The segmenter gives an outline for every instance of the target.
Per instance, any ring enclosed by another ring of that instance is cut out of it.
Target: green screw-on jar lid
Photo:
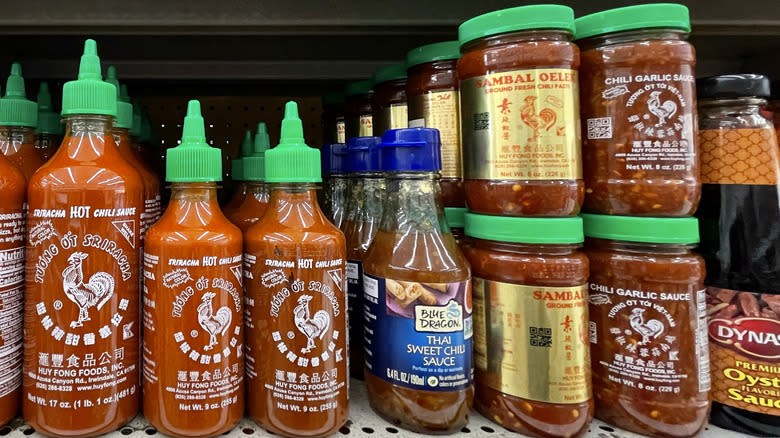
[[[402,79],[406,79],[407,75],[406,67],[406,63],[398,63],[383,67],[374,72],[372,76],[372,82],[374,86],[383,83]]]
[[[416,48],[408,52],[406,58],[406,67],[407,69],[413,66],[426,63],[445,60],[455,60],[460,58],[459,41],[445,41],[426,45]]]
[[[323,97],[323,105],[342,105],[345,101],[345,93],[341,92],[330,92]]]
[[[121,95],[121,88],[117,76],[117,72],[115,66],[109,66],[107,70],[106,81],[116,87],[117,103],[117,108],[116,127],[129,130],[132,126],[133,118],[133,108],[132,104],[122,100]]]
[[[188,102],[187,112],[183,124],[183,131],[180,145],[167,150],[166,171],[166,180],[170,182],[212,182],[221,181],[222,166],[221,151],[208,145],[205,136],[204,120],[201,114],[200,101],[192,100]]]
[[[6,95],[0,101],[0,126],[10,126],[37,127],[38,119],[38,111],[36,103],[26,98],[25,84],[22,75],[21,65],[18,63],[13,63],[11,67],[11,72],[6,84]]]
[[[468,211],[467,208],[445,207],[445,216],[448,224],[450,228],[458,228],[463,229],[465,226],[465,215]]]
[[[267,151],[265,155],[265,166],[266,182],[273,183],[316,183],[322,181],[321,172],[320,151],[305,144],[302,123],[298,115],[298,107],[295,101],[289,101],[285,107],[285,114],[281,128],[280,142],[278,146]]]
[[[567,31],[573,34],[575,30],[573,10],[569,6],[547,4],[518,7],[500,10],[481,15],[468,20],[460,25],[458,29],[458,38],[461,46],[476,39],[499,34],[518,31],[536,29],[555,29]]]
[[[632,6],[612,9],[584,16],[575,20],[576,30],[576,39],[617,32],[637,29],[658,28],[679,29],[687,32],[691,31],[689,12],[688,8],[684,5],[669,3],[657,3]]]
[[[699,235],[698,220],[692,217],[682,218],[665,218],[643,217],[615,216],[587,214],[582,214],[586,237],[622,241],[650,243],[685,244],[694,244],[699,242]]]
[[[251,153],[247,157],[243,159],[244,177],[246,181],[263,181],[265,178],[265,154],[270,148],[270,141],[266,124],[261,122],[258,125]]]
[[[550,218],[508,217],[483,215],[472,213],[465,213],[465,234],[479,239],[516,243],[539,244],[576,244],[584,241],[582,219],[578,217]]]
[[[130,131],[131,136],[138,137],[140,141],[142,121],[142,110],[140,102],[136,99],[132,99],[133,115],[133,121],[131,126]]]
[[[371,94],[373,85],[371,80],[364,80],[350,83],[346,86],[345,90],[345,94],[347,97],[356,95]]]
[[[84,45],[84,51],[80,61],[79,71],[77,80],[66,82],[63,87],[62,115],[87,114],[117,116],[117,93],[112,85],[102,80],[100,60],[97,54],[96,41],[87,38]]]
[[[53,111],[52,100],[48,84],[47,82],[41,82],[37,96],[38,121],[37,132],[44,134],[49,134],[62,135],[64,130],[63,125],[59,114]]]

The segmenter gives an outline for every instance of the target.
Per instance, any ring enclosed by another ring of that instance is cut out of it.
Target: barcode
[[[473,117],[474,131],[489,129],[490,125],[490,112],[483,112],[481,113],[475,113]]]
[[[602,118],[593,118],[587,119],[587,139],[612,139],[612,121],[611,117],[604,117]]]
[[[530,333],[530,345],[540,347],[552,347],[552,332],[551,328],[537,327],[529,327]]]

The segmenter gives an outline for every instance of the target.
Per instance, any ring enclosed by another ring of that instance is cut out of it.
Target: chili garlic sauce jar
[[[695,212],[700,198],[699,167],[697,153],[696,100],[694,71],[696,50],[686,39],[690,31],[689,13],[685,6],[674,4],[648,4],[608,10],[576,19],[577,43],[582,50],[581,79],[581,110],[583,137],[583,167],[586,189],[584,211],[597,214],[676,217],[690,216]]]
[[[373,136],[372,99],[373,95],[372,82],[369,80],[355,82],[348,84],[345,90],[344,120],[345,124],[345,136],[347,140],[354,137]]]
[[[587,332],[588,318],[587,285],[589,269],[588,259],[581,249],[583,241],[582,219],[578,217],[564,218],[517,218],[480,215],[465,213],[465,232],[469,238],[464,246],[464,253],[472,267],[476,409],[486,417],[515,432],[538,437],[575,437],[585,432],[593,416],[594,405],[591,388],[591,369]]]
[[[596,402],[596,418],[632,432],[658,437],[693,437],[705,426],[709,410],[710,370],[709,366],[704,279],[705,274],[704,259],[690,250],[699,242],[698,221],[694,218],[650,218],[583,214],[587,254],[591,263],[589,288],[590,316],[589,328],[593,374],[593,390]]]
[[[408,128],[408,115],[406,90],[407,76],[405,62],[391,65],[378,69],[372,76],[374,94],[372,99],[373,129],[377,136],[382,136],[386,130]]]
[[[514,216],[574,216],[579,212],[584,196],[580,151],[579,95],[578,88],[579,49],[571,42],[574,31],[574,16],[571,8],[559,5],[534,5],[501,10],[482,15],[467,21],[458,28],[462,55],[457,65],[461,102],[461,122],[464,162],[464,182],[467,205],[471,211],[483,214]]]

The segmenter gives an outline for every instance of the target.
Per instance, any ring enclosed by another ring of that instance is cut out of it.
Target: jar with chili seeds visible
[[[700,198],[699,166],[697,152],[696,102],[694,73],[695,49],[686,39],[690,31],[689,13],[685,6],[674,4],[648,4],[608,10],[576,19],[577,43],[582,49],[581,81],[581,110],[583,137],[583,169],[586,188],[584,211],[599,214],[666,217],[684,217],[694,214]]]
[[[418,47],[408,52],[406,59],[407,75],[406,91],[408,102],[409,127],[423,127],[439,129],[442,149],[441,153],[442,162],[441,181],[442,197],[445,207],[465,207],[465,198],[463,184],[463,170],[460,128],[459,93],[456,65],[460,54],[459,41],[447,41]]]
[[[705,426],[709,410],[710,374],[705,307],[704,260],[691,250],[699,242],[698,221],[694,218],[653,218],[583,214],[587,256],[590,261],[589,299],[591,358],[596,418],[632,432],[659,437],[682,438],[694,436]]]
[[[514,216],[572,216],[578,213],[584,197],[580,152],[579,96],[578,87],[579,49],[571,42],[574,31],[574,16],[571,8],[559,5],[536,5],[507,9],[482,15],[467,21],[458,28],[462,55],[457,65],[460,93],[465,195],[469,210],[483,214]]]
[[[408,128],[408,117],[406,87],[407,77],[405,62],[383,67],[377,70],[372,77],[373,86],[372,109],[374,131],[377,136],[382,136],[386,130]]]
[[[364,80],[348,84],[345,90],[345,104],[344,111],[345,133],[346,139],[355,137],[372,136],[373,132],[372,101],[373,93],[371,80]]]
[[[591,388],[591,367],[589,354],[587,285],[589,266],[588,259],[581,249],[583,238],[582,218],[518,218],[481,215],[466,213],[465,218],[467,241],[463,251],[473,270],[474,341],[476,409],[486,417],[515,432],[538,437],[574,437],[584,433],[592,420],[594,405]]]

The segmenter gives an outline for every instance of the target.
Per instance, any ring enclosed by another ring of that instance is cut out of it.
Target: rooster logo
[[[658,118],[658,123],[654,126],[660,127],[666,124],[666,122],[676,114],[678,107],[675,101],[667,100],[661,103],[660,100],[661,91],[654,91],[650,93],[650,97],[647,102],[649,111]]]
[[[212,292],[206,292],[201,298],[202,302],[197,309],[199,323],[205,332],[209,334],[209,344],[203,348],[207,351],[213,349],[217,342],[216,335],[224,335],[227,331],[232,320],[232,314],[229,308],[225,306],[219,308],[215,314],[213,308],[212,301],[216,294]]]
[[[91,276],[88,282],[84,284],[83,262],[89,255],[82,252],[75,252],[68,257],[69,266],[64,269],[62,273],[63,278],[62,282],[65,295],[78,306],[79,310],[78,318],[70,323],[70,328],[82,327],[84,321],[90,321],[88,309],[95,306],[99,311],[110,298],[113,294],[115,283],[113,277],[109,274],[105,272],[97,272]]]
[[[644,320],[644,315],[645,309],[635,308],[629,318],[630,324],[634,331],[643,336],[643,338],[639,345],[646,345],[659,336],[663,332],[664,328],[663,323],[655,319],[652,319],[646,322]]]
[[[557,120],[557,115],[555,111],[549,108],[543,108],[537,115],[535,107],[536,96],[527,96],[524,100],[524,104],[520,109],[521,120],[532,129],[533,135],[529,140],[537,140],[542,130],[549,131],[555,124]]]
[[[303,295],[298,298],[298,305],[293,309],[295,326],[307,337],[307,346],[301,349],[301,353],[308,353],[315,348],[315,338],[322,340],[330,325],[330,316],[326,311],[322,310],[317,311],[312,318],[310,312],[309,303],[313,298],[308,295]]]

